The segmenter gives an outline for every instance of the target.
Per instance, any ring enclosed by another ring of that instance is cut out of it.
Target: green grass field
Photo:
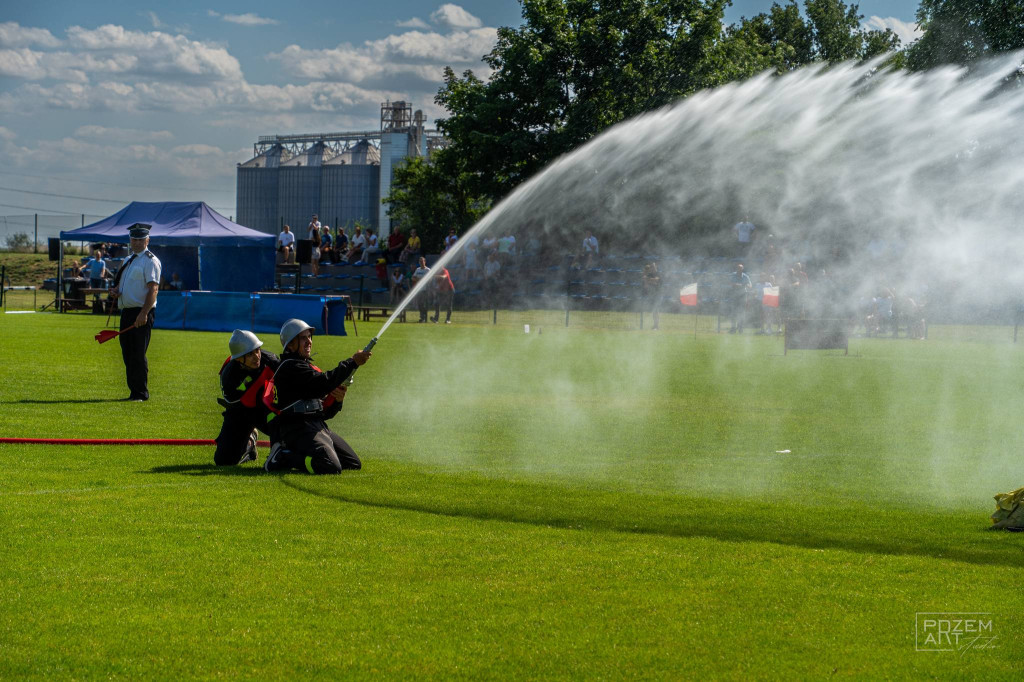
[[[509,326],[394,324],[357,376],[343,412],[332,423],[364,459],[364,470],[335,477],[267,474],[255,466],[215,469],[212,447],[120,447],[0,445],[0,678],[249,678],[804,678],[1017,677],[1024,665],[1023,535],[988,531],[993,494],[1024,485],[1021,351],[1002,331],[934,329],[931,341],[853,339],[849,358],[835,352],[783,352],[779,338],[545,327],[542,336]],[[104,318],[87,315],[0,315],[0,436],[213,438],[220,425],[216,373],[227,352],[227,334],[156,331],[150,345],[150,402],[129,405],[117,343],[94,343]],[[989,613],[994,641],[955,652],[916,651],[917,612]],[[316,337],[313,354],[322,368],[352,354],[378,326],[360,325],[360,338]],[[280,350],[274,334],[260,334],[269,350]]]

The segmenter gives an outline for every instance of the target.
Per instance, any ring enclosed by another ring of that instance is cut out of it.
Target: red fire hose
[[[79,445],[155,445],[178,446],[215,445],[215,441],[211,439],[85,439],[63,438],[0,438],[0,443],[23,444]],[[258,441],[257,446],[266,447],[270,446],[270,441]]]

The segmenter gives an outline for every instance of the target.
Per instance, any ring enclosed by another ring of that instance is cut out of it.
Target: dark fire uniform
[[[262,350],[260,367],[256,369],[249,369],[240,362],[228,359],[220,371],[222,397],[217,401],[224,407],[222,428],[216,439],[215,463],[220,466],[236,465],[256,458],[255,448],[250,441],[251,432],[256,428],[267,434],[272,442],[280,440],[274,413],[263,402],[267,382],[272,378],[280,363],[278,356]]]
[[[346,469],[361,469],[361,461],[346,441],[329,429],[325,421],[339,413],[343,405],[329,396],[330,392],[342,385],[358,367],[352,359],[343,360],[334,370],[323,372],[295,352],[285,352],[274,376],[274,388],[273,405],[280,413],[275,420],[278,424],[279,434],[289,452],[279,468],[304,470],[314,474],[338,473]]]

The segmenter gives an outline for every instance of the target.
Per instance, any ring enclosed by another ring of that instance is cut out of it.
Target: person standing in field
[[[419,323],[426,323],[428,318],[428,294],[426,288],[417,294],[416,300],[419,313]],[[424,257],[420,257],[418,266],[412,275],[412,286],[414,290],[418,282],[424,278],[429,276],[430,270],[426,265],[426,261]]]
[[[652,329],[657,330],[659,329],[662,286],[661,278],[655,262],[650,262],[645,265],[643,269],[642,282],[642,293],[643,299],[651,311],[653,319],[653,325]]]
[[[136,223],[129,228],[131,254],[124,262],[118,272],[111,289],[121,311],[119,340],[126,371],[126,379],[130,393],[127,399],[133,403],[149,400],[147,352],[155,317],[155,310],[161,273],[161,262],[148,248],[151,225]]]

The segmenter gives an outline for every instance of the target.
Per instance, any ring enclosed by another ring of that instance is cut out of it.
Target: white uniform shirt
[[[140,308],[144,306],[149,283],[159,283],[161,272],[161,264],[158,258],[148,250],[132,258],[119,282],[119,296],[118,301],[120,309],[135,308]]]

